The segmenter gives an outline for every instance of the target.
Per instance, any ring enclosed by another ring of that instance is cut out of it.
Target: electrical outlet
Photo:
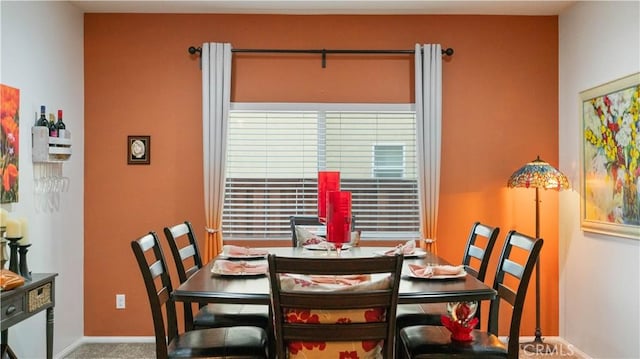
[[[125,294],[116,294],[116,309],[125,309]]]

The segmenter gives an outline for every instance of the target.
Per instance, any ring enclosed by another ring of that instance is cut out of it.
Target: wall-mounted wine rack
[[[34,126],[32,129],[32,143],[33,141],[32,152],[33,163],[61,162],[68,160],[71,155],[71,135],[69,130],[65,131],[65,137],[49,137],[49,128],[40,126]]]

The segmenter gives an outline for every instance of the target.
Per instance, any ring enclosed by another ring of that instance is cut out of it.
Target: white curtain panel
[[[205,215],[207,233],[203,255],[203,260],[206,262],[218,255],[222,249],[222,236],[221,227],[224,199],[226,150],[228,119],[230,104],[231,68],[232,46],[227,43],[205,43],[202,47],[201,59],[202,63],[203,121],[203,140]]]
[[[439,198],[441,149],[442,93],[442,57],[440,44],[432,44],[422,45],[416,44],[415,51],[415,93],[417,132],[417,152],[416,156],[417,162],[420,205],[420,227],[423,238],[436,240]],[[425,243],[421,240],[421,247],[425,247]]]

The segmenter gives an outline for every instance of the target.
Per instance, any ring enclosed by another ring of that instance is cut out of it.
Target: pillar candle
[[[6,221],[6,231],[5,236],[8,238],[17,238],[21,237],[21,226],[19,221],[13,219],[7,218]]]
[[[0,208],[0,227],[4,227],[6,225],[6,221],[8,213],[4,208]]]
[[[19,220],[21,231],[21,235],[22,237],[18,242],[19,245],[26,245],[30,244],[30,242],[28,234],[28,223],[26,218],[20,218]]]

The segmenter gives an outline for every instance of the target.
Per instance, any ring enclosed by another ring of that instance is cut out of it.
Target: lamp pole
[[[555,352],[555,348],[547,343],[544,343],[542,339],[540,319],[540,255],[536,260],[536,322],[535,337],[532,342],[522,344],[523,349],[528,352],[537,353],[551,353]],[[536,204],[535,211],[536,209],[535,234],[536,238],[540,238],[540,208],[539,187],[535,186],[535,200]]]

